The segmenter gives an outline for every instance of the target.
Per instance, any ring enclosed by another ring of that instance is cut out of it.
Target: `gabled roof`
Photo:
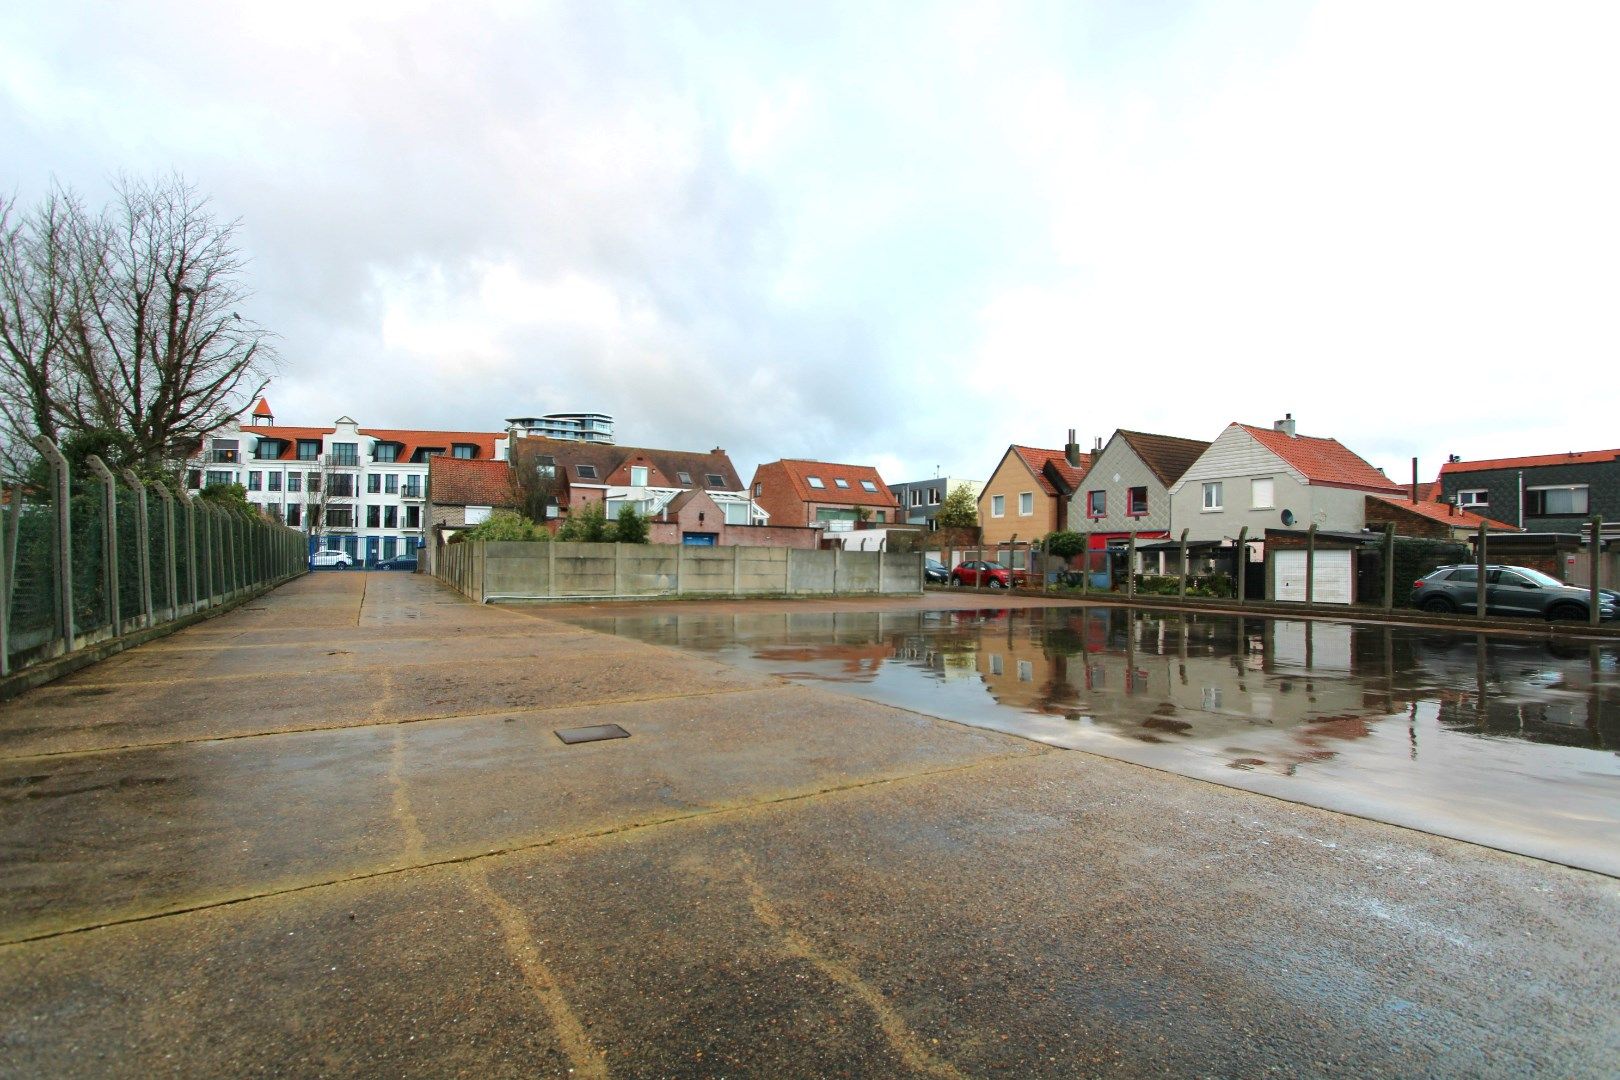
[[[1620,460],[1620,450],[1599,450],[1597,451],[1573,452],[1554,454],[1443,463],[1440,470],[1442,477],[1446,474],[1508,468],[1528,468],[1555,465],[1599,463]]]
[[[435,505],[512,506],[516,501],[511,482],[511,474],[508,462],[489,459],[459,459],[439,454],[429,460],[429,492]]]
[[[896,499],[874,467],[798,459],[782,459],[759,467],[763,469],[774,465],[782,468],[800,502],[877,506],[887,508],[895,505]],[[810,475],[819,478],[825,487],[814,488],[807,482]],[[870,481],[877,490],[870,493],[861,487],[861,481]],[[836,483],[840,478],[848,484],[847,488],[838,487]]]
[[[739,491],[745,489],[728,455],[722,450],[695,452],[582,442],[530,435],[518,440],[516,452],[524,458],[540,455],[550,455],[569,483],[579,483],[578,467],[582,465],[593,467],[597,477],[583,482],[601,484],[627,463],[644,463],[658,474],[657,486],[727,491]],[[720,476],[720,484],[709,482],[709,474]],[[690,478],[690,482],[682,482],[678,477],[684,471]]]
[[[1165,488],[1172,486],[1210,446],[1210,442],[1119,429],[1116,434],[1127,444]]]
[[[1293,435],[1270,428],[1241,424],[1237,425],[1313,484],[1394,493],[1401,492],[1401,487],[1335,439]]]
[[[1009,450],[1020,458],[1041,485],[1046,494],[1054,497],[1071,494],[1077,489],[1092,465],[1092,456],[1088,453],[1081,453],[1078,467],[1069,464],[1064,451],[1030,447],[1012,443]],[[1046,471],[1049,464],[1068,490],[1060,491]]]
[[[1455,527],[1476,529],[1483,523],[1488,530],[1518,532],[1522,531],[1517,527],[1464,510],[1446,502],[1425,500],[1413,504],[1409,497],[1389,496],[1369,493],[1368,498],[1375,499],[1402,510]]]

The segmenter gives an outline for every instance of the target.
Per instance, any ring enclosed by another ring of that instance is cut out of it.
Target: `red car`
[[[1024,570],[1012,570],[996,562],[971,561],[958,564],[950,573],[950,585],[958,587],[966,585],[975,586],[986,586],[993,589],[1000,589],[1026,584],[1027,578]]]

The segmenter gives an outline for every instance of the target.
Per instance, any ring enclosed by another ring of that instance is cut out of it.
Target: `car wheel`
[[[1457,610],[1455,604],[1447,598],[1440,596],[1431,596],[1423,601],[1421,605],[1422,610],[1432,613],[1453,613]]]
[[[1587,611],[1579,605],[1567,603],[1555,604],[1548,610],[1547,617],[1549,621],[1587,621]]]
[[[962,587],[963,583],[962,578],[954,576],[950,578],[950,586],[958,588]]]
[[[1000,579],[992,577],[989,581],[988,584],[991,589],[1001,589],[1006,587],[1001,581]]]

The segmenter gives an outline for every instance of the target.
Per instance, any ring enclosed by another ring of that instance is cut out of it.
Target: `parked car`
[[[1486,567],[1486,614],[1491,615],[1540,617],[1550,620],[1588,621],[1590,609],[1590,595],[1587,589],[1562,582],[1538,570],[1520,566],[1491,565]],[[1436,613],[1473,612],[1477,609],[1478,567],[1474,565],[1452,565],[1437,568],[1413,583],[1412,603],[1423,610]],[[1599,590],[1599,616],[1603,621],[1617,618],[1617,605],[1614,593]]]
[[[354,559],[345,551],[338,549],[320,549],[310,554],[309,563],[311,568],[329,567],[342,568],[351,567]]]
[[[940,584],[945,584],[949,577],[949,572],[942,562],[934,559],[925,559],[924,577],[925,583]]]
[[[389,559],[379,561],[374,568],[381,570],[400,570],[414,572],[418,567],[418,559],[413,555],[400,555]]]
[[[985,586],[995,589],[1008,588],[1026,583],[1026,573],[1022,570],[1012,570],[996,562],[975,560],[962,563],[950,571],[950,582],[952,586]]]

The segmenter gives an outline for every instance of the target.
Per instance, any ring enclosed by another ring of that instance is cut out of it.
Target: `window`
[[[1134,517],[1141,517],[1148,514],[1148,490],[1146,486],[1128,488],[1128,515]]]
[[[849,484],[847,480],[843,478],[835,478],[834,482],[836,487],[842,489],[849,489]]]
[[[272,492],[278,492],[282,490],[282,486],[283,474],[278,471],[273,471],[268,474],[267,480],[268,484],[268,490]]]
[[[862,480],[860,483],[862,489],[870,493],[876,493],[877,489],[874,482],[870,480]]]
[[[575,467],[577,476],[581,479],[597,479],[597,473],[595,465],[578,465]]]
[[[762,483],[756,483],[753,487],[753,493],[756,498],[762,495],[763,491],[763,487]]]
[[[398,507],[393,505],[383,506],[383,520],[382,527],[391,529],[397,528],[398,522]]]
[[[1094,490],[1087,493],[1087,516],[1091,518],[1101,518],[1106,516],[1106,490]]]
[[[1525,492],[1525,515],[1530,516],[1565,516],[1586,514],[1588,509],[1588,488],[1585,484],[1568,486],[1527,488]]]
[[[373,529],[379,528],[381,516],[380,511],[380,506],[374,504],[366,506],[366,527]]]
[[[419,529],[421,526],[421,507],[417,506],[407,506],[405,509],[405,529]]]
[[[354,443],[334,443],[332,447],[331,463],[336,466],[343,467],[357,467],[359,463],[358,444]]]
[[[275,460],[279,457],[284,444],[281,440],[264,438],[259,440],[255,452],[255,457],[260,460]]]
[[[353,506],[342,505],[327,507],[327,526],[334,528],[352,528],[354,524]]]
[[[1033,492],[1022,492],[1019,496],[1019,512],[1020,516],[1029,516],[1033,514]]]
[[[202,476],[200,470],[194,469],[189,469],[186,475],[186,486],[188,490],[195,490],[201,488]]]
[[[227,470],[209,470],[206,475],[206,485],[210,487],[220,485],[229,484],[234,482],[234,472]]]
[[[409,499],[417,499],[422,498],[422,477],[418,475],[413,475],[405,477],[405,485],[403,496]]]
[[[1003,674],[1004,668],[1003,657],[999,654],[991,654],[989,658],[990,674],[999,676]]]
[[[353,498],[356,492],[355,478],[353,474],[345,473],[335,473],[331,475],[328,490],[329,496],[341,498]]]
[[[1270,509],[1274,507],[1274,478],[1267,477],[1251,479],[1251,509]]]
[[[1017,660],[1017,677],[1019,682],[1033,682],[1033,662],[1026,660]]]
[[[1456,583],[1478,584],[1477,567],[1463,567],[1452,571],[1446,580]]]
[[[307,474],[307,490],[311,493],[319,493],[321,490],[321,474],[317,472],[312,472]]]
[[[289,503],[286,508],[286,523],[291,526],[301,526],[302,522],[302,504],[298,503]]]
[[[380,493],[381,489],[381,474],[373,473],[369,473],[366,478],[366,492],[373,494]]]
[[[692,482],[690,473],[686,471],[677,471],[677,482],[684,485],[690,485]],[[711,475],[711,483],[712,481],[712,473]]]
[[[398,541],[393,537],[384,537],[381,542],[381,557],[385,560],[395,557]]]
[[[932,506],[940,504],[941,500],[940,489],[934,488],[929,490],[928,495],[928,504]]]
[[[1203,510],[1208,511],[1218,511],[1223,509],[1223,482],[1207,482],[1202,485],[1203,499]]]
[[[215,439],[213,445],[212,462],[217,463],[237,463],[239,459],[239,445],[237,440]]]
[[[399,444],[379,441],[373,446],[373,460],[377,462],[391,463],[398,461]]]
[[[991,513],[993,517],[1003,517],[1005,513],[1005,499],[1003,495],[993,495],[991,499]]]
[[[709,487],[720,488],[727,486],[725,478],[722,474],[709,473],[705,476]],[[690,482],[688,480],[682,482]]]
[[[299,439],[297,443],[297,459],[303,461],[314,461],[318,459],[321,448],[320,440]]]
[[[289,472],[287,475],[286,486],[289,493],[299,493],[302,489],[302,483],[303,477],[301,473],[297,472]]]
[[[630,466],[630,485],[637,487],[645,487],[649,481],[649,469],[645,466]]]
[[[1459,491],[1457,495],[1457,505],[1464,508],[1473,507],[1485,507],[1489,505],[1489,496],[1488,491],[1481,489]]]
[[[556,477],[556,463],[554,455],[539,455],[536,460],[536,471],[538,476],[545,479],[550,479]]]
[[[452,457],[457,459],[470,460],[476,458],[476,447],[470,444],[458,443],[452,445]]]
[[[398,483],[398,474],[391,474],[384,474],[384,493],[391,494],[397,494],[399,486]]]
[[[809,487],[816,489],[823,489],[825,486],[820,477],[811,475],[806,478]]]
[[[725,523],[729,525],[749,525],[749,507],[744,503],[728,502],[723,506]]]
[[[263,490],[263,473],[257,470],[249,470],[248,477],[247,490],[254,492]]]
[[[887,512],[883,510],[878,510],[875,514],[875,520],[879,523],[885,523],[887,520]]]

